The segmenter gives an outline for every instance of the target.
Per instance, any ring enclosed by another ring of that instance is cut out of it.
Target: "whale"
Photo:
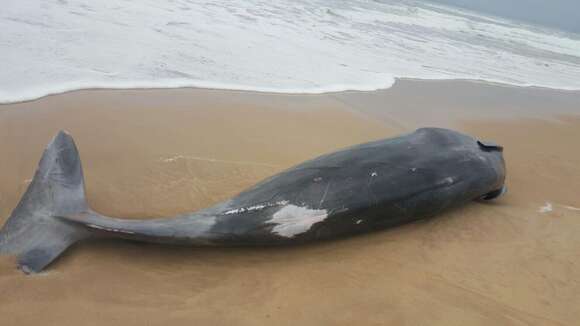
[[[354,235],[387,228],[438,215],[444,210],[476,200],[492,200],[506,192],[505,181],[506,170],[502,146],[452,130],[439,128],[423,128],[392,138],[379,140],[357,145],[320,156],[295,166],[268,178],[228,200],[202,210],[173,217],[148,219],[127,219],[105,216],[90,208],[86,198],[83,172],[78,149],[68,132],[60,131],[45,149],[32,181],[0,231],[0,254],[16,256],[17,268],[28,274],[40,272],[56,259],[69,247],[77,242],[89,239],[119,238],[133,241],[192,246],[268,246],[304,243]]]

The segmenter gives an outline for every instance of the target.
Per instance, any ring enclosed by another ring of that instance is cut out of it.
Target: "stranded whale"
[[[504,193],[505,166],[501,146],[477,140],[469,136],[450,130],[434,128],[424,128],[399,137],[366,143],[321,156],[284,171],[261,182],[231,199],[204,210],[175,217],[145,220],[128,220],[103,216],[90,209],[85,197],[83,174],[79,154],[71,136],[61,131],[46,148],[32,182],[0,232],[0,253],[17,255],[19,267],[26,273],[39,272],[75,242],[88,238],[113,237],[139,241],[200,246],[207,245],[216,246],[267,245],[299,243],[365,232],[392,226],[431,216],[447,208],[477,199],[492,199]]]

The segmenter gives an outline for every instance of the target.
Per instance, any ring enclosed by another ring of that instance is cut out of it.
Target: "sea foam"
[[[23,101],[70,90],[92,88],[142,88],[195,87],[293,93],[317,93],[347,90],[372,90],[391,87],[397,77],[428,79],[474,79],[523,86],[536,86],[560,89],[580,89],[580,37],[458,10],[414,1],[313,0],[271,1],[249,0],[240,1],[146,0],[4,0],[0,14],[0,103]]]

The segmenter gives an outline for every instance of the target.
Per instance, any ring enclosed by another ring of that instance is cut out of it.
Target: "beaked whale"
[[[448,208],[477,199],[491,200],[504,192],[505,166],[501,146],[481,141],[455,131],[437,128],[423,128],[402,136],[361,144],[318,157],[270,177],[231,199],[200,211],[169,218],[134,220],[106,217],[92,210],[86,201],[83,174],[79,154],[71,136],[61,130],[44,152],[34,177],[25,193],[0,232],[0,253],[16,255],[19,268],[26,273],[40,272],[74,242],[89,238],[110,237],[149,242],[201,246],[227,246],[292,244],[355,234],[397,225],[432,216]]]

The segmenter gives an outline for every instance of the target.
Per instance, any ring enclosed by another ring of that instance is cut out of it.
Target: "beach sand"
[[[152,90],[87,90],[46,97],[37,101],[0,106],[0,224],[4,222],[27,187],[44,148],[57,131],[64,128],[74,136],[81,154],[90,206],[105,215],[132,218],[167,216],[200,209],[230,197],[258,181],[302,161],[345,146],[396,135],[423,126],[451,127],[505,146],[508,194],[493,203],[473,203],[422,222],[347,239],[288,248],[183,248],[111,240],[78,244],[40,275],[26,276],[16,269],[13,257],[0,257],[0,325],[456,325],[575,325],[580,318],[580,134],[580,93],[533,88],[519,88],[464,81],[426,81],[400,80],[392,89],[373,92],[348,92],[319,95],[289,95],[194,89]]]

